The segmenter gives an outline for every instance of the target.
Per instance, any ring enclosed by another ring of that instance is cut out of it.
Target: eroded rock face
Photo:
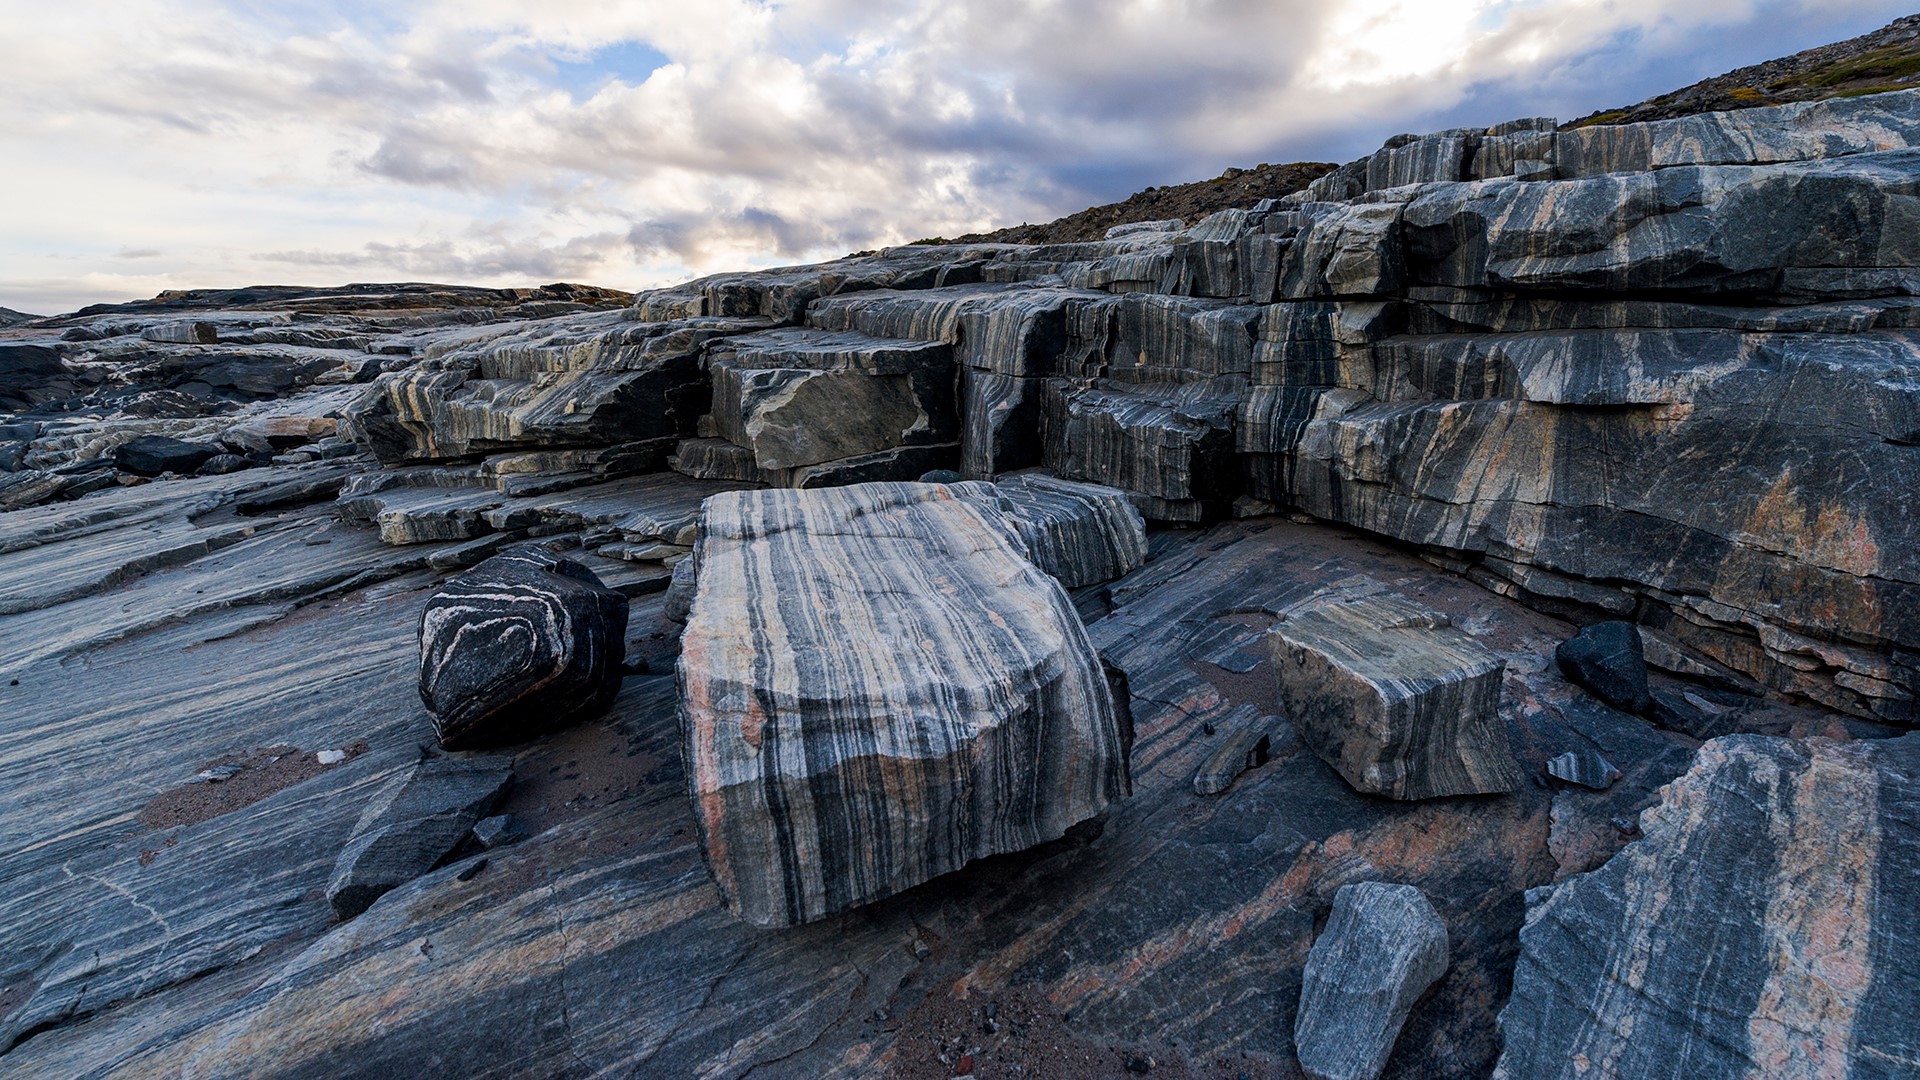
[[[430,598],[420,620],[419,691],[438,729],[442,747],[468,749],[517,742],[604,711],[620,687],[628,609],[627,597],[604,586],[591,570],[574,561],[531,549],[493,557],[448,582]]]
[[[709,868],[735,913],[756,927],[800,924],[899,892],[985,855],[1024,849],[1060,835],[1129,791],[1127,731],[1084,630],[1059,584],[1028,562],[1009,524],[954,485],[868,484],[820,491],[764,491],[715,496],[703,511],[697,596],[682,642],[679,676],[689,782]]]
[[[1294,611],[1269,634],[1269,645],[1280,693],[1289,717],[1308,744],[1357,790],[1403,800],[1511,791],[1522,779],[1499,715],[1503,661],[1441,617],[1401,597],[1378,594],[1347,601],[1319,603]]]
[[[1294,1036],[1301,1068],[1313,1080],[1373,1080],[1381,1075],[1413,1003],[1448,970],[1449,952],[1446,928],[1427,897],[1415,886],[1380,882],[1364,882],[1343,886],[1335,893],[1331,915],[1307,957]]]
[[[1913,1025],[1920,989],[1911,961],[1920,944],[1914,901],[1920,894],[1920,735],[1859,744],[1737,735],[1707,743],[1694,764],[1639,821],[1645,834],[1600,868],[1531,895],[1511,1000],[1499,1017],[1505,1045],[1496,1076],[1513,1080],[1585,1076],[1871,1077],[1904,1075],[1920,1053],[1920,1030]]]

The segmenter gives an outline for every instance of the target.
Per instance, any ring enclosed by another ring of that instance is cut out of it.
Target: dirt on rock
[[[245,807],[327,771],[365,752],[369,747],[364,740],[337,749],[301,750],[284,744],[225,755],[204,763],[195,777],[184,784],[155,796],[139,812],[136,819],[148,830],[176,828],[196,824]]]
[[[1108,1080],[1138,1077],[1147,1080],[1276,1080],[1300,1076],[1297,1069],[1247,1055],[1195,1063],[1177,1048],[1101,1044],[1069,1031],[1066,1020],[1042,995],[1021,989],[962,998],[938,989],[899,1018],[889,1080],[948,1080],[955,1077],[974,1077],[980,1080]],[[872,1018],[882,1027],[896,1027],[886,1016]]]

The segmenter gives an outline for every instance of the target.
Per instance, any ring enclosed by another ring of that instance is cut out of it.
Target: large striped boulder
[[[604,586],[592,571],[577,562],[532,549],[494,556],[453,579],[430,597],[420,620],[419,694],[432,716],[443,748],[463,750],[518,742],[605,711],[621,686],[628,598]]]
[[[1033,564],[987,484],[872,483],[831,489],[744,491],[713,496],[704,506],[697,588],[681,652],[682,723],[691,792],[708,865],[733,910],[751,925],[770,927],[800,924],[888,896],[987,855],[1020,850],[1057,837],[1129,792],[1130,720],[1061,585]]]

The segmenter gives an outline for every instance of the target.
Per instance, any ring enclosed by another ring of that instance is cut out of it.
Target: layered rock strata
[[[1499,714],[1504,661],[1436,613],[1389,593],[1318,603],[1291,612],[1268,635],[1278,692],[1289,717],[1309,746],[1358,791],[1405,800],[1511,791],[1522,779]]]
[[[1027,562],[1017,536],[1000,516],[946,485],[869,484],[811,492],[778,490],[719,495],[708,501],[702,515],[697,596],[683,638],[679,670],[689,782],[708,865],[734,912],[756,927],[803,923],[896,893],[986,855],[1021,850],[1058,836],[1129,791],[1129,731],[1078,618],[1058,583]]]
[[[1912,900],[1920,891],[1920,736],[1858,744],[1739,735],[1712,741],[1639,823],[1645,835],[1601,867],[1531,896],[1512,997],[1500,1017],[1505,1046],[1496,1078],[1685,1076],[1870,1077],[1905,1075],[1920,1056],[1920,1033],[1912,1024],[1920,993],[1909,962],[1920,942]]]

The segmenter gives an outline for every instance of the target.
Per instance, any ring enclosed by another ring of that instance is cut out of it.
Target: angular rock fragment
[[[1311,948],[1306,963],[1293,1036],[1301,1068],[1316,1080],[1373,1080],[1382,1073],[1410,1010],[1423,993],[1445,973],[1450,961],[1446,927],[1424,894],[1413,885],[1363,882],[1344,886],[1337,890],[1328,923]]]
[[[481,847],[489,850],[517,842],[529,835],[522,822],[510,813],[483,818],[475,823],[472,829],[473,838]]]
[[[1523,779],[1499,714],[1503,660],[1440,617],[1399,596],[1373,595],[1350,601],[1323,601],[1292,612],[1269,633],[1269,646],[1287,715],[1309,746],[1358,791],[1404,800],[1512,791]]]
[[[1511,996],[1499,1019],[1505,1047],[1494,1076],[1510,1080],[1592,1077],[1886,1077],[1911,1075],[1920,1054],[1920,979],[1910,959],[1920,951],[1920,806],[1914,797],[1920,770],[1920,734],[1891,740],[1849,742],[1736,735],[1706,743],[1690,771],[1667,787],[1662,802],[1639,818],[1644,835],[1597,869],[1531,894]]]
[[[1622,772],[1597,752],[1590,750],[1565,752],[1550,759],[1546,765],[1547,772],[1556,779],[1596,790],[1605,790],[1620,778]]]
[[[985,486],[882,483],[812,491],[777,490],[723,494],[706,501],[702,520],[697,598],[682,641],[679,671],[683,731],[692,797],[709,868],[732,909],[749,924],[766,927],[804,923],[899,892],[989,854],[1020,850],[1058,836],[1129,792],[1130,724],[1116,706],[1104,669],[1061,586],[1023,557],[1020,541]]]
[[[469,836],[477,822],[496,806],[505,795],[512,781],[512,759],[504,757],[480,757],[461,760],[438,758],[422,761],[381,791],[362,814],[353,835],[339,856],[326,892],[336,919],[348,919],[362,913],[381,895],[427,871],[452,852]]]
[[[419,690],[439,733],[441,745],[449,749],[469,749],[516,742],[604,711],[620,688],[628,605],[627,597],[604,586],[591,570],[577,563],[535,549],[492,557],[448,582],[429,598],[420,622]]]
[[[1559,669],[1569,680],[1586,689],[1613,707],[1635,714],[1646,711],[1650,704],[1648,673],[1639,632],[1632,623],[1615,620],[1591,625],[1556,648],[1555,657]]]
[[[146,434],[123,444],[113,451],[115,467],[142,476],[158,476],[164,473],[191,474],[221,452],[218,447],[185,441],[157,434]]]
[[[1193,778],[1193,790],[1200,795],[1211,795],[1226,791],[1241,774],[1265,764],[1270,759],[1272,739],[1271,734],[1258,725],[1249,725],[1235,730],[1201,765]]]

